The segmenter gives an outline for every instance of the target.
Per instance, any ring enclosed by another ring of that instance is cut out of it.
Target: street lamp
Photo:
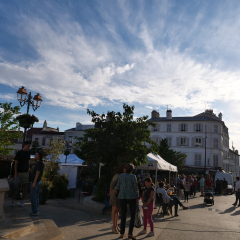
[[[206,134],[207,130],[207,126],[205,124],[205,175],[206,173],[206,144],[207,142],[206,143],[207,139],[207,135]]]
[[[65,165],[67,163],[67,159],[69,146],[71,147],[73,143],[73,141],[68,141],[70,142],[66,141],[63,141],[64,144],[66,144],[66,150],[65,154],[66,152],[65,156],[66,154]]]
[[[29,109],[31,105],[34,111],[35,111],[40,107],[42,102],[42,98],[38,92],[33,98],[30,91],[29,95],[23,85],[17,92],[17,98],[19,102],[21,107],[23,107],[26,103],[27,105],[27,114],[29,114]],[[24,127],[23,143],[22,146],[24,146],[25,139],[26,135],[26,131],[27,127]]]

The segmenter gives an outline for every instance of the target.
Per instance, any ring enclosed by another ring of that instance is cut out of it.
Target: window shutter
[[[202,138],[202,143],[201,147],[204,148],[205,148],[205,138]]]
[[[194,124],[194,126],[193,131],[196,132],[196,124]]]
[[[158,124],[157,127],[157,131],[161,132],[160,131],[160,124]]]
[[[178,129],[180,133],[181,130],[181,125],[180,123]]]
[[[192,147],[194,147],[195,138],[193,136],[192,139]]]
[[[197,159],[198,161],[197,157],[197,154],[195,154],[195,165],[197,165]]]
[[[186,146],[189,147],[189,138],[186,138]]]
[[[188,124],[185,124],[185,131],[188,132]]]
[[[201,124],[201,132],[203,132],[203,126],[205,125]]]
[[[176,140],[176,145],[179,146],[179,137],[177,137]]]

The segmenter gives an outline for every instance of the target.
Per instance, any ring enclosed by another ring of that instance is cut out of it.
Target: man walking
[[[236,178],[237,181],[235,186],[236,200],[234,204],[233,203],[234,206],[237,205],[237,202],[238,204],[238,207],[240,207],[240,183],[238,175]],[[239,201],[239,204],[238,202]]]
[[[205,178],[205,183],[204,181],[205,188],[212,188],[213,184],[213,180],[211,179],[209,174],[208,173],[206,180]]]
[[[227,190],[228,184],[227,180],[224,178],[223,181],[223,194],[226,195],[227,194]]]
[[[30,154],[28,150],[30,149],[31,142],[27,141],[25,141],[22,150],[18,151],[14,159],[15,160],[14,173],[14,178],[18,177],[20,178],[20,182],[23,186],[23,191],[22,200],[20,204],[21,207],[23,207],[25,202],[25,199],[27,191],[27,185],[29,176],[28,169],[29,171],[29,166]],[[11,206],[13,207],[15,206],[16,190],[13,195]]]

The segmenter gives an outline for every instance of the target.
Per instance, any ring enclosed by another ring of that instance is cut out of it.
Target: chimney
[[[158,112],[155,110],[153,110],[151,114],[151,118],[153,119],[154,118],[159,118],[160,116],[159,112]]]
[[[222,120],[222,113],[220,112],[218,116],[220,120],[221,122]]]
[[[172,119],[172,111],[171,110],[167,110],[166,115],[166,119]]]
[[[76,129],[77,131],[82,130],[82,124],[79,122],[77,122],[76,125]]]

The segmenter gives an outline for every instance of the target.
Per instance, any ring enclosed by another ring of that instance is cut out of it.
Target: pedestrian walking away
[[[188,203],[188,198],[190,190],[192,183],[186,182],[188,183],[184,184],[185,192],[184,190],[185,199],[185,203],[187,201]]]
[[[234,204],[232,205],[237,205],[238,202],[238,207],[240,207],[240,181],[238,175],[236,178],[237,181],[235,187],[236,200]]]
[[[30,189],[31,202],[32,212],[28,213],[32,216],[37,216],[39,212],[39,193],[41,186],[41,180],[44,168],[44,165],[42,161],[43,156],[42,152],[37,152],[35,155],[35,159],[37,162],[34,168],[31,180],[31,191]]]
[[[147,232],[147,225],[149,221],[151,231],[148,234],[148,236],[154,236],[154,223],[152,219],[152,215],[154,207],[154,205],[153,198],[155,194],[155,190],[153,186],[154,185],[151,178],[145,178],[145,189],[142,196],[143,204],[144,225],[144,229],[139,233],[142,234],[146,234]]]
[[[122,238],[124,237],[126,220],[127,206],[128,204],[129,206],[131,217],[129,227],[128,238],[132,239],[136,239],[133,235],[133,231],[135,218],[136,206],[139,202],[139,196],[138,185],[136,176],[132,174],[132,173],[134,169],[134,165],[129,163],[126,167],[126,173],[121,174],[119,177],[118,182],[115,188],[115,195],[119,189],[119,192],[118,197],[120,202],[121,208],[121,228],[120,233]]]
[[[22,200],[20,204],[20,207],[23,207],[25,202],[25,199],[27,191],[27,186],[29,175],[29,170],[30,152],[28,151],[30,148],[31,142],[27,141],[25,141],[22,150],[18,151],[14,159],[15,163],[14,168],[14,179],[18,177],[20,178],[20,184],[24,185],[23,186],[23,189]],[[15,205],[15,200],[17,191],[16,190],[13,194],[11,206],[14,207]]]

